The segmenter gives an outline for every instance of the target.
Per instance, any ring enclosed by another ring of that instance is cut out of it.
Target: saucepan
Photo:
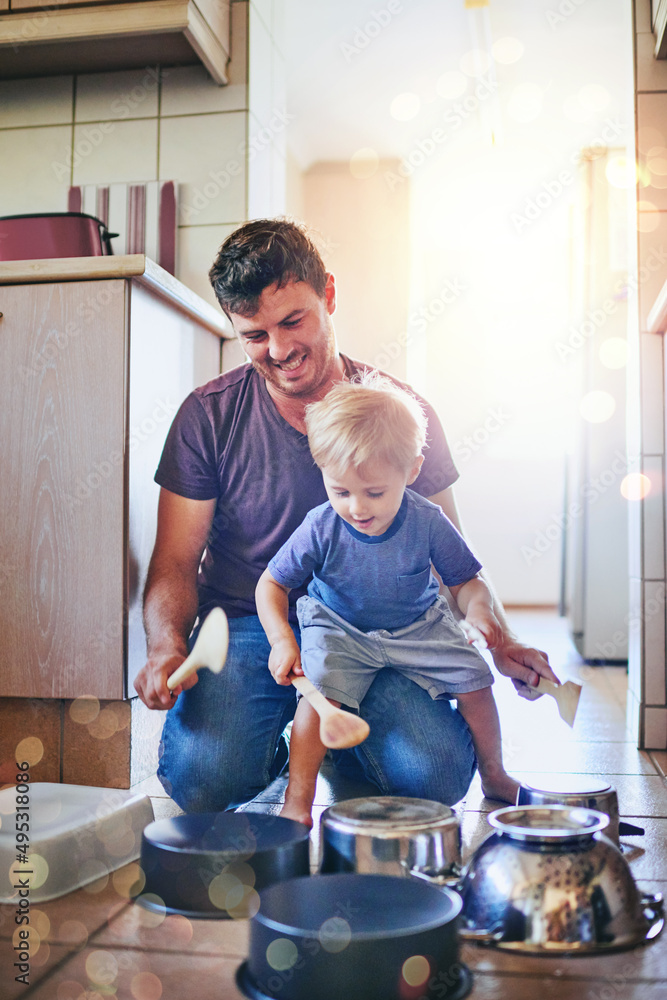
[[[309,876],[276,883],[260,893],[260,908],[251,919],[249,956],[237,972],[237,984],[250,1000],[413,1000],[421,999],[459,1000],[471,990],[472,978],[468,968],[459,961],[457,922],[462,900],[455,892],[409,879],[392,876],[347,873]]]
[[[152,911],[182,914],[189,917],[243,918],[249,916],[259,905],[258,891],[276,881],[309,874],[309,829],[302,824],[283,817],[251,812],[221,812],[186,815],[151,822],[143,831],[140,863],[146,882],[136,901]]]
[[[402,876],[423,873],[435,878],[443,885],[456,883],[461,873],[461,838],[458,818],[451,808],[438,802],[419,798],[380,796],[352,799],[337,803],[324,811],[320,820],[322,853],[320,871],[324,874],[355,871],[360,873]]]
[[[495,831],[475,850],[459,887],[463,899],[461,935],[504,949],[534,954],[586,954],[627,949],[651,940],[661,932],[664,923],[662,895],[640,894],[623,854],[603,833],[610,821],[606,815],[592,809],[561,806],[508,807],[491,813],[487,819]]]

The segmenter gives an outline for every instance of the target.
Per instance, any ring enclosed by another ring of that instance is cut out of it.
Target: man
[[[159,776],[167,791],[185,811],[214,811],[236,806],[258,794],[281,770],[280,738],[296,707],[294,689],[275,684],[267,666],[270,648],[254,607],[254,588],[269,560],[311,509],[327,499],[321,476],[311,457],[305,433],[305,405],[323,398],[335,382],[351,377],[363,367],[338,353],[332,320],[336,302],[335,282],[306,233],[297,225],[278,219],[247,222],[224,242],[209,275],[217,296],[250,361],[193,392],[184,402],[172,425],[156,476],[161,488],[156,542],[145,589],[144,612],[149,657],[134,686],[148,708],[170,709],[163,731]],[[334,754],[335,765],[347,773],[373,781],[381,793],[429,798],[451,803],[465,795],[476,765],[466,722],[448,700],[435,701],[421,688],[389,668],[377,676],[360,708],[372,731],[361,746]],[[175,690],[176,703],[165,682],[186,656],[192,625],[219,604],[229,616],[230,642],[226,666],[219,676],[205,670]],[[426,404],[429,428],[425,461],[412,489],[440,505],[457,527],[459,522],[451,487],[458,476],[437,417]],[[497,666],[528,697],[540,674],[555,681],[544,653],[518,644],[497,607],[507,642],[493,655]],[[304,590],[296,589],[290,595],[292,606]],[[291,618],[297,639],[296,615]]]

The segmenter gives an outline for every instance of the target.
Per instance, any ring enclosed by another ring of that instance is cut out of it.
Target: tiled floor
[[[127,891],[134,875],[129,865],[107,880],[32,909],[32,924],[42,940],[31,960],[30,987],[14,982],[12,937],[16,930],[13,906],[0,906],[0,996],[5,1000],[101,1000],[110,995],[122,1000],[241,1000],[233,976],[247,950],[248,926],[244,921],[189,920],[180,916],[159,917],[130,902]],[[502,679],[494,686],[503,725],[506,766],[514,773],[533,781],[541,773],[578,773],[605,776],[617,787],[622,816],[646,828],[646,837],[625,838],[623,849],[641,888],[653,892],[667,890],[667,752],[646,754],[635,749],[624,724],[625,671],[620,668],[588,668],[580,665],[561,620],[539,613],[514,614],[514,625],[524,639],[549,651],[552,663],[560,677],[578,679],[585,683],[574,730],[560,721],[554,701],[544,698],[532,704],[517,698],[510,683]],[[654,943],[628,952],[583,958],[548,958],[514,955],[470,945],[462,947],[462,958],[474,972],[473,999],[492,1000],[663,1000],[667,995],[667,931]],[[465,860],[489,831],[485,814],[497,805],[483,798],[476,778],[464,802],[459,803]],[[373,793],[371,788],[329,781],[325,775],[318,783],[312,861],[317,861],[317,818],[333,799]],[[285,781],[278,780],[251,806],[255,810],[278,812]],[[153,798],[157,818],[178,812],[154,779],[145,784]]]

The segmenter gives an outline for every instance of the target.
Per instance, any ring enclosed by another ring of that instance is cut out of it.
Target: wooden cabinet
[[[3,465],[0,489],[0,624],[3,640],[0,655],[0,697],[73,698],[86,694],[102,699],[121,699],[132,694],[132,680],[146,659],[141,615],[141,594],[155,535],[158,490],[153,475],[174,413],[187,393],[220,372],[220,337],[226,332],[223,317],[160,268],[138,255],[131,257],[37,261],[0,264],[0,328]],[[76,266],[92,268],[85,280],[77,280]],[[34,283],[34,269],[42,266],[41,281]],[[52,264],[52,281],[45,273]],[[22,281],[15,277],[22,265]]]
[[[81,73],[145,67],[152,65],[187,65],[201,61],[218,84],[226,84],[229,53],[229,0],[141,0],[122,2],[107,0],[50,0],[48,7],[38,0],[0,0],[0,79],[77,72]]]

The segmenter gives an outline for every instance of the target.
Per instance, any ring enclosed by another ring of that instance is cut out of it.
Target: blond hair
[[[358,469],[372,461],[383,461],[402,471],[409,472],[425,445],[427,421],[421,405],[415,397],[376,372],[365,371],[360,378],[335,384],[323,400],[308,405],[304,413],[311,455],[319,468],[328,467],[339,471],[350,466]]]

